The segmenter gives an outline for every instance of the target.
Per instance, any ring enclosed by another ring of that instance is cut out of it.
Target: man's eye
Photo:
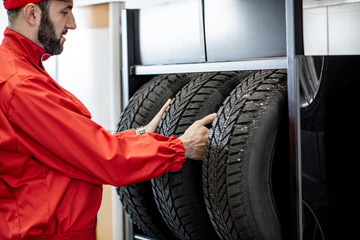
[[[66,11],[61,12],[65,15],[70,14],[68,13],[70,12]]]

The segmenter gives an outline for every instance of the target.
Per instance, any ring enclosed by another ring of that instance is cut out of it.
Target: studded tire
[[[281,239],[288,227],[290,206],[290,197],[289,154],[286,88],[286,70],[267,70],[258,72],[250,76],[239,84],[225,101],[221,107],[210,131],[203,166],[202,182],[206,206],[212,223],[220,239],[231,240],[249,239],[253,240],[262,239]]]

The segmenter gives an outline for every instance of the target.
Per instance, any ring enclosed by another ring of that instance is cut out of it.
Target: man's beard
[[[39,27],[38,36],[39,42],[44,45],[43,46],[47,53],[51,55],[58,55],[63,51],[63,47],[60,42],[61,36],[59,39],[56,35],[56,33],[54,29],[54,26],[49,17],[48,11],[47,13],[41,15],[42,19],[42,20]]]

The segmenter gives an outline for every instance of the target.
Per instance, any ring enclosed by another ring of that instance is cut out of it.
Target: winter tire
[[[178,91],[191,79],[189,74],[183,74],[177,75],[159,75],[150,80],[137,90],[130,100],[128,105],[121,114],[117,129],[118,132],[148,124],[169,98],[173,98]],[[174,238],[171,232],[166,226],[159,213],[156,206],[153,195],[150,181],[147,181],[117,188],[123,207],[133,222],[143,233],[152,238],[168,240]]]
[[[219,110],[210,132],[203,165],[203,188],[206,205],[211,221],[220,238],[228,240],[245,239],[255,240],[260,239],[270,240],[275,239],[282,239],[284,225],[282,223],[289,222],[290,202],[290,186],[288,142],[288,129],[286,91],[286,70],[267,70],[253,74],[239,84],[225,101],[223,105]]]
[[[201,176],[202,162],[187,159],[184,164],[182,170],[175,172],[170,172],[152,180],[153,190],[156,202],[161,214],[171,230],[180,239],[194,240],[203,239],[205,240],[218,239],[207,215],[202,192]],[[183,134],[188,127],[195,121],[211,113],[216,112],[224,100],[240,81],[241,82],[250,72],[222,72],[220,73],[205,73],[188,83],[175,97],[159,125],[159,133],[168,136],[174,135],[178,137]]]

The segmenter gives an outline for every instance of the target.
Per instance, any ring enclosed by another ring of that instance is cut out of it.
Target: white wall
[[[109,131],[114,131],[113,123],[110,118],[110,103],[109,94],[110,90],[109,77],[109,62],[110,58],[109,53],[109,28],[100,28],[98,29],[78,29],[74,31],[69,31],[66,36],[67,40],[65,44],[63,53],[57,57],[56,69],[51,74],[59,83],[63,87],[73,93],[76,97],[80,99],[89,110],[92,115],[92,119]],[[48,71],[51,65],[46,62],[44,64]]]
[[[0,42],[2,41],[3,37],[3,33],[5,29],[8,24],[7,14],[5,8],[4,10],[3,6],[0,6]]]

